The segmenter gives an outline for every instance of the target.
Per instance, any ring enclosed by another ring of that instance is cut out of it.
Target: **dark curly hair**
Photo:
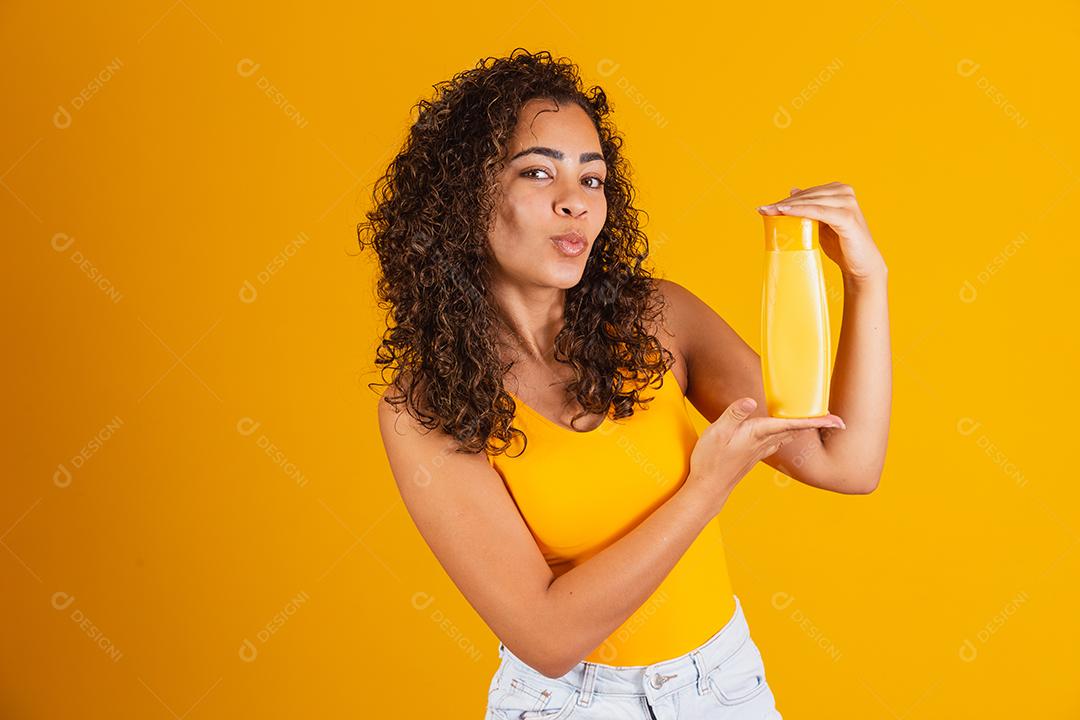
[[[378,307],[386,312],[387,327],[376,351],[376,364],[394,373],[390,382],[368,383],[369,388],[393,385],[396,392],[385,399],[395,405],[404,404],[425,428],[439,427],[457,441],[456,452],[503,454],[521,430],[512,424],[517,405],[502,383],[513,362],[504,365],[500,356],[499,309],[489,290],[492,255],[487,236],[500,197],[499,174],[523,105],[536,98],[579,104],[595,125],[608,172],[604,187],[608,211],[579,283],[565,292],[564,326],[555,338],[555,359],[573,366],[577,378],[566,386],[585,410],[573,419],[615,408],[615,419],[632,415],[635,407],[653,400],[639,396],[642,389],[662,379],[674,356],[649,331],[649,324],[662,314],[663,299],[644,263],[648,255],[648,239],[639,226],[639,210],[634,208],[629,164],[620,152],[623,141],[608,117],[612,109],[599,85],[583,90],[577,67],[566,58],[553,59],[549,51],[533,53],[516,47],[507,58],[483,58],[476,66],[434,86],[436,97],[417,102],[418,115],[402,148],[373,188],[373,207],[356,227],[361,251],[368,242],[377,253],[381,274],[377,281]]]

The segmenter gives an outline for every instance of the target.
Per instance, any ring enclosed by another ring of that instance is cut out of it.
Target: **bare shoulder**
[[[415,463],[418,457],[428,458],[428,463],[444,464],[444,455],[459,469],[474,468],[491,468],[484,453],[456,453],[458,443],[453,437],[437,428],[426,428],[408,407],[404,396],[392,385],[385,388],[378,402],[378,418],[380,431],[385,449],[393,467],[396,461],[407,464]],[[426,463],[420,463],[422,472]],[[391,403],[390,398],[400,402]]]
[[[666,278],[654,278],[654,285],[663,297],[667,311],[667,323],[674,328],[680,328],[685,325],[686,315],[693,310],[693,302],[701,302],[697,296],[682,284]]]
[[[691,347],[689,340],[691,336],[687,329],[694,326],[689,320],[696,309],[694,301],[701,302],[687,289],[676,281],[660,278],[653,278],[653,285],[662,298],[664,307],[661,324],[654,331],[665,347],[676,356],[676,363],[673,370],[685,395],[688,389],[690,360],[688,355]]]
[[[455,438],[438,428],[426,428],[404,402],[405,397],[392,385],[385,388],[378,401],[378,420],[381,437],[394,478],[409,511],[415,519],[426,514],[428,508],[422,507],[438,495],[440,502],[449,500],[462,503],[492,501],[491,495],[507,494],[499,477],[494,472],[484,452],[474,453],[457,452],[458,444]],[[449,486],[450,482],[469,486],[459,491]],[[446,493],[455,493],[455,498],[448,498]],[[403,402],[391,403],[390,398]]]
[[[741,341],[728,323],[706,302],[684,285],[667,279],[656,280],[659,291],[663,294],[666,306],[666,323],[680,340],[679,346],[688,364],[693,364],[695,350],[702,347],[704,337],[720,343],[721,348],[728,351],[741,350]]]
[[[669,323],[680,340],[680,348],[689,369],[686,398],[711,422],[720,415],[727,405],[740,397],[749,396],[757,398],[760,406],[764,407],[760,357],[727,321],[707,303],[684,285],[671,281],[660,283],[669,307]]]

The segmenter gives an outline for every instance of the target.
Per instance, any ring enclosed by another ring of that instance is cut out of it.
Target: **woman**
[[[418,529],[455,584],[500,640],[500,664],[490,684],[487,718],[780,718],[757,646],[729,581],[717,515],[740,479],[760,460],[808,485],[843,493],[870,493],[878,483],[884,461],[891,393],[885,266],[848,186],[834,183],[792,192],[782,203],[757,209],[764,214],[785,213],[822,220],[821,247],[843,272],[845,289],[843,328],[833,378],[831,407],[842,414],[801,420],[767,417],[759,358],[713,310],[678,283],[654,279],[643,266],[649,250],[632,198],[629,170],[601,88],[584,89],[572,62],[517,50],[441,83],[435,100],[422,102],[405,145],[375,189],[375,206],[358,230],[378,254],[380,306],[388,311],[388,326],[375,361],[393,373],[378,410],[383,441],[399,491]],[[688,419],[687,399],[712,423],[699,437]]]

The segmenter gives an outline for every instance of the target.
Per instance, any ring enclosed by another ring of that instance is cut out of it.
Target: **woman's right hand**
[[[749,417],[758,404],[753,398],[745,397],[732,402],[720,417],[702,432],[690,457],[690,471],[685,486],[695,486],[716,503],[715,507],[718,512],[732,490],[757,462],[771,455],[792,439],[798,431],[808,428],[845,428],[842,419],[833,414],[812,418]]]

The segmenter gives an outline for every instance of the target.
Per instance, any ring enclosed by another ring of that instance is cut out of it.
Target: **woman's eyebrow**
[[[539,146],[534,146],[522,150],[509,159],[511,162],[525,155],[534,153],[546,156],[558,160],[562,161],[565,157],[563,152],[559,150],[547,147]],[[578,157],[581,164],[598,160],[603,161],[604,159],[602,153],[592,152],[584,152]]]

